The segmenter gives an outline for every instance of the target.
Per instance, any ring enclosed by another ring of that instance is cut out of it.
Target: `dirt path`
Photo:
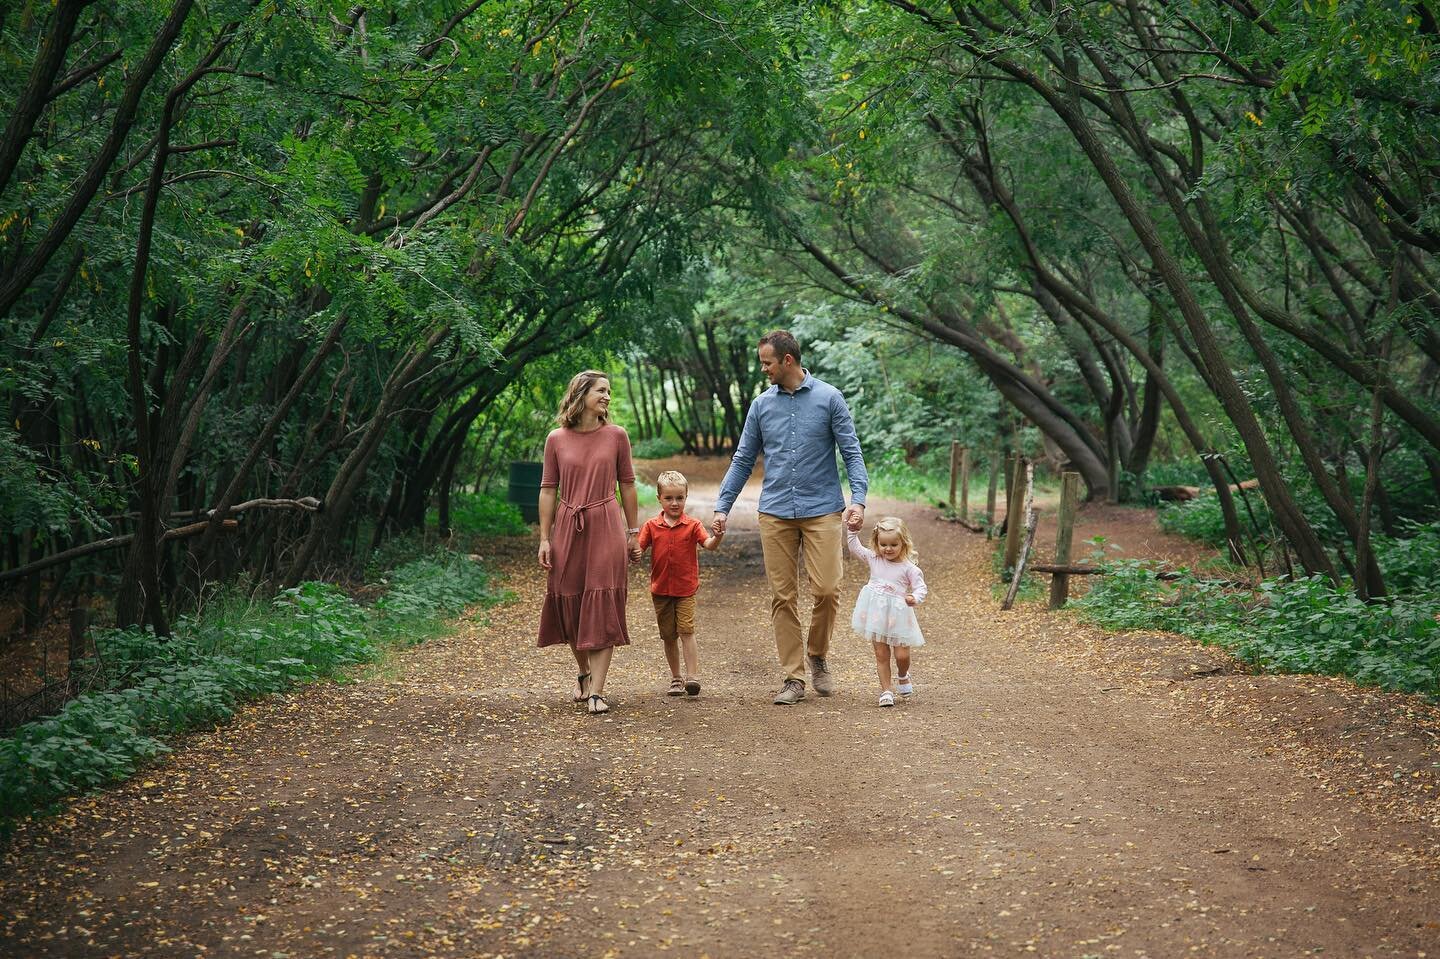
[[[196,737],[150,773],[21,832],[4,858],[0,895],[0,954],[32,956],[517,956],[996,955],[1168,957],[1440,956],[1437,711],[1410,698],[1364,692],[1334,679],[1242,676],[1222,655],[1159,636],[1106,637],[1033,607],[999,614],[986,540],[907,507],[934,597],[922,610],[929,645],[916,656],[916,700],[892,711],[875,709],[870,651],[841,634],[832,653],[840,694],[787,709],[768,705],[777,678],[751,490],[732,519],[733,536],[706,562],[699,610],[705,691],[697,701],[664,697],[665,667],[645,601],[631,604],[634,646],[617,654],[609,718],[588,718],[565,701],[569,657],[531,647],[542,584],[527,541],[496,544],[519,600],[398,658],[394,668],[359,684],[318,686],[251,708],[226,728]],[[714,489],[698,488],[691,511],[707,516]],[[862,567],[849,564],[846,591],[853,598]]]

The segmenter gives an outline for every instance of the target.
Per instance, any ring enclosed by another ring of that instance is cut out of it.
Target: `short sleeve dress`
[[[558,488],[557,508],[551,532],[551,567],[539,627],[539,646],[566,644],[585,651],[629,644],[626,622],[627,564],[624,516],[616,495],[616,484],[635,482],[628,434],[619,426],[608,424],[587,433],[565,428],[553,430],[546,439],[541,488]]]

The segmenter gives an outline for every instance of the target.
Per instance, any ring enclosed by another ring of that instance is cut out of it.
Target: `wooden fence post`
[[[1037,514],[1033,504],[1033,464],[1025,460],[1025,471],[1021,480],[1024,490],[1024,504],[1022,509],[1024,532],[1023,541],[1011,572],[1009,586],[1001,610],[1008,610],[1012,608],[1022,583],[1026,563],[1034,542],[1037,523]],[[1007,518],[1007,530],[1023,524]]]
[[[1007,573],[1014,569],[1019,553],[1023,528],[1025,521],[1020,509],[1026,494],[1026,457],[1017,453],[1014,460],[1013,474],[1007,499],[1006,534],[1003,568]]]
[[[968,522],[969,504],[968,506],[969,490],[970,451],[968,446],[961,446],[959,456],[960,496],[960,519],[964,522]]]
[[[1057,528],[1054,564],[1059,568],[1070,564],[1074,524],[1078,505],[1079,473],[1066,471],[1062,475],[1062,486]],[[1052,575],[1048,609],[1054,610],[1064,607],[1068,599],[1068,586],[1069,574],[1057,572]]]
[[[957,503],[957,487],[961,446],[957,440],[952,440],[950,452],[950,480],[948,504],[952,510],[956,509]]]
[[[990,457],[990,465],[987,498],[986,531],[988,537],[994,526],[997,496],[997,490],[1001,465],[1000,451],[998,449],[993,451]]]

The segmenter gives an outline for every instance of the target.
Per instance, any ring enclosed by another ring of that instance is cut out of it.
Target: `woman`
[[[547,436],[539,498],[540,536],[538,562],[549,574],[539,630],[540,647],[564,643],[570,647],[578,667],[574,702],[586,702],[590,714],[604,714],[610,710],[603,691],[614,647],[629,644],[626,627],[627,557],[638,556],[638,509],[629,441],[624,429],[609,423],[610,382],[604,373],[591,370],[577,374],[570,383],[556,418],[560,426]],[[616,501],[617,482],[620,490],[620,505]]]

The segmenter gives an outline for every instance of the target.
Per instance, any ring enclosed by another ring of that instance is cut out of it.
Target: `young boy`
[[[689,481],[678,471],[665,471],[658,476],[656,486],[662,512],[642,525],[639,537],[639,551],[651,548],[651,592],[671,677],[668,696],[698,696],[700,689],[698,678],[698,652],[694,635],[695,596],[699,586],[699,568],[696,545],[712,551],[719,546],[724,533],[711,535],[700,522],[684,513]],[[680,656],[683,649],[685,679],[680,675]]]

